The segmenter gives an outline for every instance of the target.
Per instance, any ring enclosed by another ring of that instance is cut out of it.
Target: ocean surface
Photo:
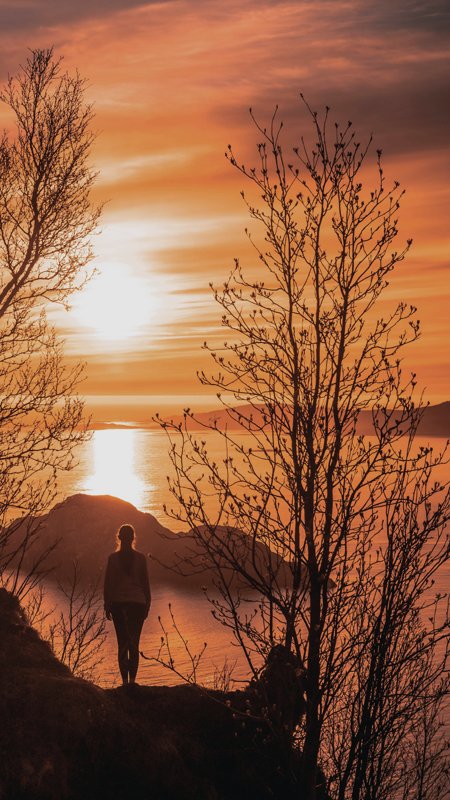
[[[108,494],[130,502],[142,511],[150,512],[163,524],[175,530],[178,525],[164,512],[164,506],[173,506],[172,497],[168,488],[167,476],[173,473],[169,453],[168,435],[161,430],[127,429],[95,430],[92,434],[92,438],[77,450],[78,465],[60,478],[59,495],[65,497],[79,492],[96,495]],[[211,437],[211,443],[215,452],[220,451],[220,439],[215,435],[206,434]]]
[[[91,440],[79,447],[77,467],[60,477],[58,500],[77,493],[99,495],[108,494],[130,502],[140,510],[151,513],[162,524],[173,530],[181,530],[186,528],[163,509],[175,506],[168,485],[167,477],[172,474],[168,438],[165,432],[131,428],[94,431]],[[197,677],[203,684],[214,687],[224,669],[232,668],[234,684],[246,681],[249,676],[248,666],[239,647],[234,643],[232,633],[214,620],[209,603],[203,596],[152,585],[152,607],[141,636],[141,650],[150,658],[157,656],[163,633],[159,619],[168,632],[171,651],[177,670],[184,675],[191,673],[192,663],[185,646],[173,626],[169,603],[177,626],[185,639],[191,654],[197,657],[207,643],[198,668]],[[108,635],[104,648],[104,659],[96,677],[102,686],[113,686],[120,683],[116,654],[116,642],[112,622],[107,622]],[[138,676],[139,683],[170,685],[182,682],[180,676],[155,662],[141,659]],[[216,433],[202,433],[200,438],[207,439],[209,452],[215,458],[223,457],[222,440]],[[49,606],[60,606],[61,598],[53,589],[48,594]],[[162,654],[167,661],[167,648]]]
[[[163,507],[173,508],[174,501],[168,487],[167,477],[172,474],[168,438],[165,432],[131,428],[95,431],[91,439],[79,448],[77,466],[59,480],[59,499],[78,493],[113,495],[131,503],[141,510],[151,513],[164,525],[174,530],[183,528]],[[207,646],[198,669],[197,678],[206,685],[214,686],[218,676],[225,663],[234,667],[233,674],[234,681],[244,681],[249,675],[247,665],[240,650],[233,642],[232,632],[218,624],[212,616],[210,604],[202,597],[163,587],[152,586],[153,604],[142,634],[141,649],[150,658],[157,656],[163,634],[158,616],[168,632],[176,667],[185,675],[191,668],[191,662],[183,643],[173,627],[169,607],[170,603],[178,627],[187,641],[191,655],[198,655],[206,642]],[[113,686],[120,682],[116,662],[116,646],[112,623],[108,623],[108,637],[103,649],[104,658],[97,676],[100,685]],[[168,684],[179,683],[181,678],[153,661],[141,660],[138,679],[142,683]],[[224,457],[223,443],[219,434],[212,432],[201,432],[200,438],[206,441],[210,455],[217,460]],[[439,585],[434,589],[443,591],[447,588],[450,575],[448,566],[439,577]],[[446,440],[434,437],[430,442],[436,451],[443,449]],[[440,467],[440,479],[450,478],[450,466]],[[51,589],[48,598],[49,603],[59,604],[60,600]],[[238,433],[236,437],[245,437],[246,433]],[[428,440],[421,440],[417,444],[427,444]]]

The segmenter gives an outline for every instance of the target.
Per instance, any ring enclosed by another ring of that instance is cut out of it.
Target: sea
[[[179,684],[189,677],[213,689],[231,685],[236,688],[248,682],[251,672],[241,649],[235,642],[231,631],[221,625],[213,618],[211,606],[202,593],[185,592],[152,583],[152,608],[141,635],[141,650],[144,655],[140,660],[138,680],[142,684],[165,685]],[[170,514],[177,509],[169,489],[168,478],[173,474],[168,436],[164,431],[132,428],[93,430],[90,440],[79,446],[75,468],[59,477],[57,502],[76,493],[96,495],[111,495],[129,502],[142,511],[151,513],[163,525],[174,531],[187,528]],[[94,676],[97,683],[105,688],[120,684],[116,652],[117,647],[112,622],[106,622],[106,642],[102,647],[102,660],[95,670]],[[217,433],[201,432],[201,439],[207,439],[208,452],[215,459],[223,458],[223,440]],[[49,584],[46,594],[46,604],[49,609],[62,609],[65,601],[55,587]],[[175,669],[169,669],[161,664],[161,660],[167,663],[169,655],[166,644],[161,650],[162,637],[168,642]],[[197,669],[193,675],[193,664]],[[54,618],[51,614],[47,622]]]
[[[152,590],[153,599],[151,612],[144,626],[140,647],[146,658],[141,658],[137,681],[144,684],[174,685],[192,674],[192,669],[199,655],[203,652],[193,677],[205,685],[213,687],[220,686],[231,677],[235,687],[247,681],[250,676],[248,665],[230,630],[220,625],[213,617],[211,607],[204,596],[153,585]],[[169,488],[168,478],[173,474],[168,436],[165,431],[131,428],[94,430],[90,439],[79,447],[76,466],[69,472],[61,476],[58,488],[58,501],[77,493],[100,495],[108,494],[130,502],[138,508],[155,516],[160,523],[173,530],[184,528],[171,515],[170,509],[177,509]],[[112,624],[108,622],[105,642],[101,654],[101,662],[96,669],[95,679],[101,686],[110,687],[121,682],[117,666],[115,637]],[[211,457],[218,460],[224,457],[222,437],[214,431],[199,433],[199,438],[205,440]],[[160,651],[161,641],[167,634],[176,672],[158,663],[158,658],[167,660],[168,653],[166,648]],[[54,587],[50,586],[47,596],[48,607],[61,608],[61,598]],[[435,437],[431,440],[419,439],[418,445],[432,445],[436,452],[445,448],[446,440]],[[436,591],[448,590],[450,568],[446,567],[441,573]],[[440,479],[450,478],[450,465],[440,468]],[[235,437],[244,437],[249,434],[239,433]]]

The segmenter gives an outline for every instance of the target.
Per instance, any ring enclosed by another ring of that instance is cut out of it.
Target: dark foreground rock
[[[75,677],[54,656],[49,647],[28,624],[15,598],[0,588],[0,799],[5,800],[139,800],[215,800],[231,798],[302,798],[299,765],[293,759],[288,769],[263,723],[245,715],[252,692],[208,692],[192,686],[164,687],[139,686],[105,690]]]

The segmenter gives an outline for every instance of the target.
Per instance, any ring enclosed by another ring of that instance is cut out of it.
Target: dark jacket
[[[144,604],[148,611],[151,601],[151,595],[146,556],[140,552],[132,550],[132,557],[128,565],[121,551],[113,552],[108,559],[104,584],[104,599],[105,611],[110,611],[112,603],[130,602]]]

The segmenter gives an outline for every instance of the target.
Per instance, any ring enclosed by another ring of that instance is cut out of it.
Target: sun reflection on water
[[[139,475],[137,471],[137,430],[102,430],[95,431],[91,440],[93,473],[87,476],[84,491],[89,494],[108,494],[127,501],[139,508],[143,508],[146,492],[151,488]]]

